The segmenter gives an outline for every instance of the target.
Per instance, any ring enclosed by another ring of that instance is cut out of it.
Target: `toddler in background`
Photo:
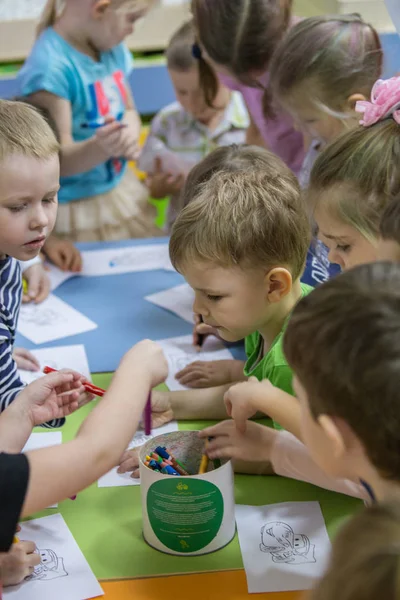
[[[231,91],[219,82],[211,68],[202,58],[196,59],[193,55],[193,46],[195,42],[194,22],[190,21],[181,26],[169,43],[166,53],[168,71],[175,90],[177,101],[161,110],[152,121],[149,135],[138,162],[139,168],[149,174],[148,185],[152,198],[163,198],[170,195],[170,202],[168,212],[168,231],[170,231],[178,213],[183,207],[180,193],[186,176],[192,167],[217,147],[244,143],[249,122],[248,115],[241,94]],[[211,106],[207,104],[200,73],[209,80],[214,82],[214,95],[212,99]]]
[[[26,62],[19,74],[20,93],[36,105],[49,110],[60,136],[61,148],[61,176],[60,205],[55,231],[59,238],[74,241],[114,240],[159,235],[159,231],[154,224],[155,210],[147,201],[147,190],[137,179],[132,169],[127,168],[127,162],[138,157],[138,139],[141,125],[128,84],[128,78],[132,69],[132,57],[122,40],[132,32],[134,23],[143,13],[134,0],[49,0],[44,11],[38,37]]]

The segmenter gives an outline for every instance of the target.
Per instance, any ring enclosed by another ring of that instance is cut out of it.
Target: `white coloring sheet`
[[[31,383],[44,375],[43,369],[46,365],[56,370],[67,369],[73,370],[84,376],[87,380],[91,381],[90,371],[87,357],[84,345],[72,345],[68,346],[64,346],[48,348],[44,348],[31,351],[40,363],[40,371],[34,372],[19,369],[19,374],[22,381],[27,384]]]
[[[19,540],[34,541],[41,561],[32,574],[21,585],[5,588],[3,595],[5,600],[85,600],[104,595],[103,591],[61,515],[53,515],[21,523],[21,530],[18,534]]]
[[[259,506],[236,505],[235,512],[240,546],[246,574],[249,593],[264,593],[305,590],[311,589],[325,571],[328,564],[331,546],[319,502],[289,502],[278,504]]]
[[[83,333],[97,328],[97,324],[65,302],[51,293],[43,303],[37,305],[33,304],[26,304],[21,306],[18,327],[18,332],[36,344],[41,344],[63,338]]]
[[[194,324],[193,305],[195,298],[194,292],[190,286],[186,283],[145,297],[145,300],[171,312],[193,325]]]
[[[165,269],[171,264],[169,260],[168,244],[156,244],[150,245],[136,246],[121,248],[87,251],[82,252],[83,263],[82,276],[97,276],[114,275],[126,273]]]

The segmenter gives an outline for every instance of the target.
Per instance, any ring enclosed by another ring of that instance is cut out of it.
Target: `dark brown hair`
[[[340,531],[334,541],[329,565],[325,574],[310,595],[308,600],[376,600],[380,598],[387,600],[398,600],[400,596],[400,505],[398,499],[388,503],[372,506],[363,510],[348,522]]]
[[[398,196],[389,203],[384,212],[381,220],[380,227],[380,233],[381,237],[385,240],[389,240],[397,242],[400,246],[400,196]]]
[[[400,265],[383,262],[379,262],[360,266],[340,275],[317,288],[295,307],[284,338],[284,351],[290,366],[306,391],[311,413],[315,419],[322,414],[342,418],[352,429],[363,445],[370,461],[383,477],[400,482],[400,388],[399,384],[400,362]]]
[[[289,24],[293,0],[192,0],[192,11],[199,41],[212,61],[227,68],[237,79],[247,85],[260,86],[257,82],[251,78],[250,73],[255,71],[261,73],[266,71],[273,54]]]
[[[279,266],[288,268],[294,280],[298,279],[303,271],[310,238],[309,222],[301,200],[300,190],[296,177],[276,155],[265,150],[259,149],[264,155],[262,169],[249,165],[241,169],[216,170],[205,183],[197,184],[195,198],[180,212],[173,227],[170,243],[170,256],[173,264],[179,271],[187,264],[197,261],[209,262],[227,268],[238,266],[245,269],[258,268],[269,269]]]

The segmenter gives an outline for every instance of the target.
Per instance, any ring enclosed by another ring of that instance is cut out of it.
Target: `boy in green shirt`
[[[300,283],[310,241],[310,224],[302,202],[297,179],[278,157],[261,148],[249,147],[244,149],[248,159],[246,168],[232,164],[221,171],[217,163],[214,174],[196,188],[197,194],[177,217],[170,241],[170,257],[175,268],[181,272],[195,293],[194,312],[200,315],[205,323],[217,329],[221,338],[230,342],[245,339],[249,359],[245,367],[245,376],[254,375],[260,379],[268,377],[274,385],[292,393],[291,372],[282,352],[282,336],[290,314],[297,302],[313,289]],[[216,387],[174,392],[153,392],[153,425],[158,426],[171,419],[223,419],[227,417],[223,398],[232,383]],[[125,454],[120,468],[121,472],[132,469],[132,460]]]

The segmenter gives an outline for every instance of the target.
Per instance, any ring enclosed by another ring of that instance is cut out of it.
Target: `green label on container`
[[[153,530],[158,539],[169,549],[183,553],[195,552],[207,546],[216,536],[221,526],[223,515],[223,498],[219,489],[213,484],[203,480],[172,477],[155,483],[150,487],[147,496],[147,508],[149,520]]]

